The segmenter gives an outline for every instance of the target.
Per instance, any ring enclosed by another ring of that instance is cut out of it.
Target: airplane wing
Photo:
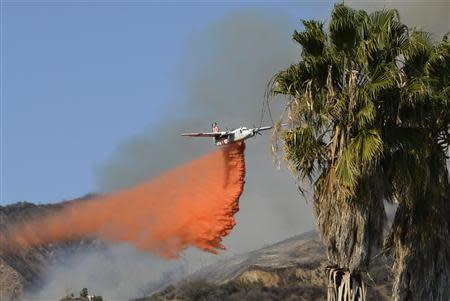
[[[182,136],[199,137],[212,137],[219,138],[227,135],[229,133],[227,132],[209,132],[205,133],[184,133],[180,135]]]
[[[272,128],[272,126],[266,126],[264,127],[260,127],[256,129],[259,131],[263,131],[268,130]]]

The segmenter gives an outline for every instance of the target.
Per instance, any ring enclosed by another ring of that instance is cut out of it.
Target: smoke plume
[[[89,247],[86,249],[75,252],[69,249],[57,250],[57,262],[47,262],[44,276],[45,286],[29,290],[24,297],[23,301],[39,301],[60,300],[63,295],[73,293],[77,296],[82,287],[88,288],[90,293],[103,296],[104,300],[113,301],[120,301],[147,296],[153,291],[161,289],[174,282],[180,280],[190,272],[190,266],[185,257],[185,251],[181,258],[168,261],[147,252],[138,251],[133,247],[126,244],[113,244],[115,245]]]
[[[429,0],[425,1],[421,0],[412,0],[408,1],[398,0],[373,0],[369,1],[363,0],[350,0],[345,2],[346,4],[358,9],[364,9],[370,11],[379,10],[385,8],[394,8],[398,10],[402,22],[413,28],[431,33],[434,40],[440,40],[444,34],[450,31],[450,0]]]
[[[245,143],[236,143],[217,150],[166,172],[157,177],[130,188],[106,195],[93,200],[79,203],[73,203],[57,214],[31,221],[10,230],[6,235],[0,246],[7,249],[24,249],[47,244],[77,240],[93,236],[112,242],[122,242],[130,244],[140,250],[152,252],[166,258],[175,258],[185,249],[191,246],[214,253],[219,249],[225,248],[221,244],[222,238],[228,234],[235,224],[234,215],[238,210],[238,201],[243,189],[245,172],[244,151]]]
[[[243,126],[258,126],[261,121],[261,108],[267,84],[275,73],[297,61],[300,51],[292,39],[292,32],[298,25],[292,17],[281,9],[254,8],[237,9],[211,23],[207,27],[194,30],[187,40],[171,81],[179,96],[167,99],[169,114],[161,113],[163,117],[138,133],[119,144],[110,157],[97,165],[95,170],[99,189],[107,192],[125,188],[181,163],[209,150],[213,147],[209,141],[179,137],[180,132],[194,132],[208,130],[213,121],[217,121],[222,129],[231,129]],[[247,169],[246,186],[240,201],[241,209],[236,217],[237,223],[234,231],[223,240],[228,250],[224,255],[245,252],[282,240],[299,233],[310,230],[314,227],[313,214],[310,203],[305,203],[297,189],[297,183],[290,173],[285,170],[278,171],[274,164],[270,149],[271,138],[269,132],[248,141],[246,161]],[[272,116],[277,119],[279,111],[284,110],[285,101],[272,102]],[[271,121],[266,114],[261,125],[270,125]]]

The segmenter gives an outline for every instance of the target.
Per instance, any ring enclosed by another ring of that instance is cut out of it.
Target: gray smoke
[[[184,50],[184,55],[180,59],[178,71],[179,77],[174,82],[175,89],[181,90],[185,103],[166,101],[173,114],[165,116],[165,121],[156,128],[151,128],[121,144],[110,160],[101,165],[97,169],[99,187],[105,192],[129,186],[152,177],[163,171],[214,149],[211,139],[179,137],[180,132],[209,131],[212,122],[217,121],[223,127],[256,126],[260,125],[262,104],[267,83],[275,73],[295,62],[298,58],[299,48],[291,41],[291,35],[296,25],[290,17],[284,14],[265,10],[249,9],[235,12],[214,23],[204,30],[192,34]],[[247,168],[246,184],[240,201],[241,209],[237,216],[237,225],[225,243],[230,252],[240,252],[247,251],[313,228],[312,210],[300,197],[294,179],[285,171],[276,171],[270,151],[270,132],[247,142],[246,158]],[[281,101],[274,106],[274,115],[278,115],[285,102]],[[264,124],[269,124],[269,118],[265,115]]]
[[[217,255],[201,252],[192,248],[185,251],[179,258],[168,261],[155,255],[140,251],[131,246],[124,244],[93,243],[83,246],[78,246],[76,250],[70,248],[57,250],[51,261],[45,263],[45,272],[41,277],[41,285],[37,288],[28,291],[23,299],[25,301],[38,301],[59,300],[63,297],[72,293],[77,297],[82,288],[88,288],[90,295],[99,295],[109,301],[121,301],[145,297],[183,279],[199,269],[217,261]]]
[[[107,300],[128,300],[132,298],[143,297],[153,290],[161,287],[186,275],[189,270],[188,262],[182,259],[168,262],[150,254],[139,252],[127,245],[114,245],[95,249],[91,248],[73,253],[69,251],[58,254],[58,258],[64,258],[64,262],[49,263],[47,267],[44,282],[44,288],[36,292],[29,292],[24,301],[36,301],[59,300],[64,296],[72,293],[77,297],[82,288],[88,288],[90,294],[101,295]]]
[[[385,8],[396,8],[399,12],[401,21],[409,26],[409,27],[414,28],[432,33],[435,40],[441,39],[443,35],[450,31],[450,0],[430,0],[426,1],[420,0],[411,0],[407,1],[403,0],[374,0],[370,1],[360,0],[350,0],[344,2],[348,5],[355,8],[368,10],[371,11]]]

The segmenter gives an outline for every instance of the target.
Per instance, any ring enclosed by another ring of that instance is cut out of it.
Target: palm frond
[[[305,28],[305,30],[301,32],[295,30],[293,35],[293,39],[300,44],[303,50],[305,55],[319,56],[323,54],[326,46],[326,42],[327,38],[323,29],[323,23],[316,21],[310,21],[302,20],[303,24]]]
[[[307,126],[302,128],[298,128],[286,131],[283,135],[283,139],[285,144],[285,151],[287,160],[293,169],[300,173],[301,179],[308,178],[312,180],[317,164],[321,163],[325,156],[324,149],[325,151],[325,144],[323,141],[321,136],[316,136],[314,129],[311,127]]]
[[[383,143],[380,135],[376,129],[372,128],[373,129],[364,130],[360,131],[356,137],[352,141],[349,146],[357,155],[357,160],[359,161],[359,165],[365,168],[372,166],[379,160],[382,154],[383,150]]]
[[[356,155],[354,151],[350,148],[346,148],[342,153],[342,154],[338,159],[336,165],[336,176],[338,183],[342,188],[347,189],[351,191],[354,189],[357,179],[359,172],[356,162]]]
[[[346,53],[353,53],[354,50],[359,41],[360,37],[360,32],[357,25],[358,21],[354,10],[342,4],[336,4],[333,10],[329,27],[329,34],[333,45],[337,51],[342,51]]]

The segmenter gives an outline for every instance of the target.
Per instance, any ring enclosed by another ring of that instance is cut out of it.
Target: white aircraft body
[[[230,131],[220,131],[220,129],[215,121],[212,125],[212,132],[198,133],[184,133],[180,136],[201,137],[213,137],[215,145],[220,146],[234,143],[236,142],[245,140],[254,136],[262,131],[268,130],[272,128],[272,126],[261,127],[257,128],[251,128],[249,129],[245,127],[241,127]]]

